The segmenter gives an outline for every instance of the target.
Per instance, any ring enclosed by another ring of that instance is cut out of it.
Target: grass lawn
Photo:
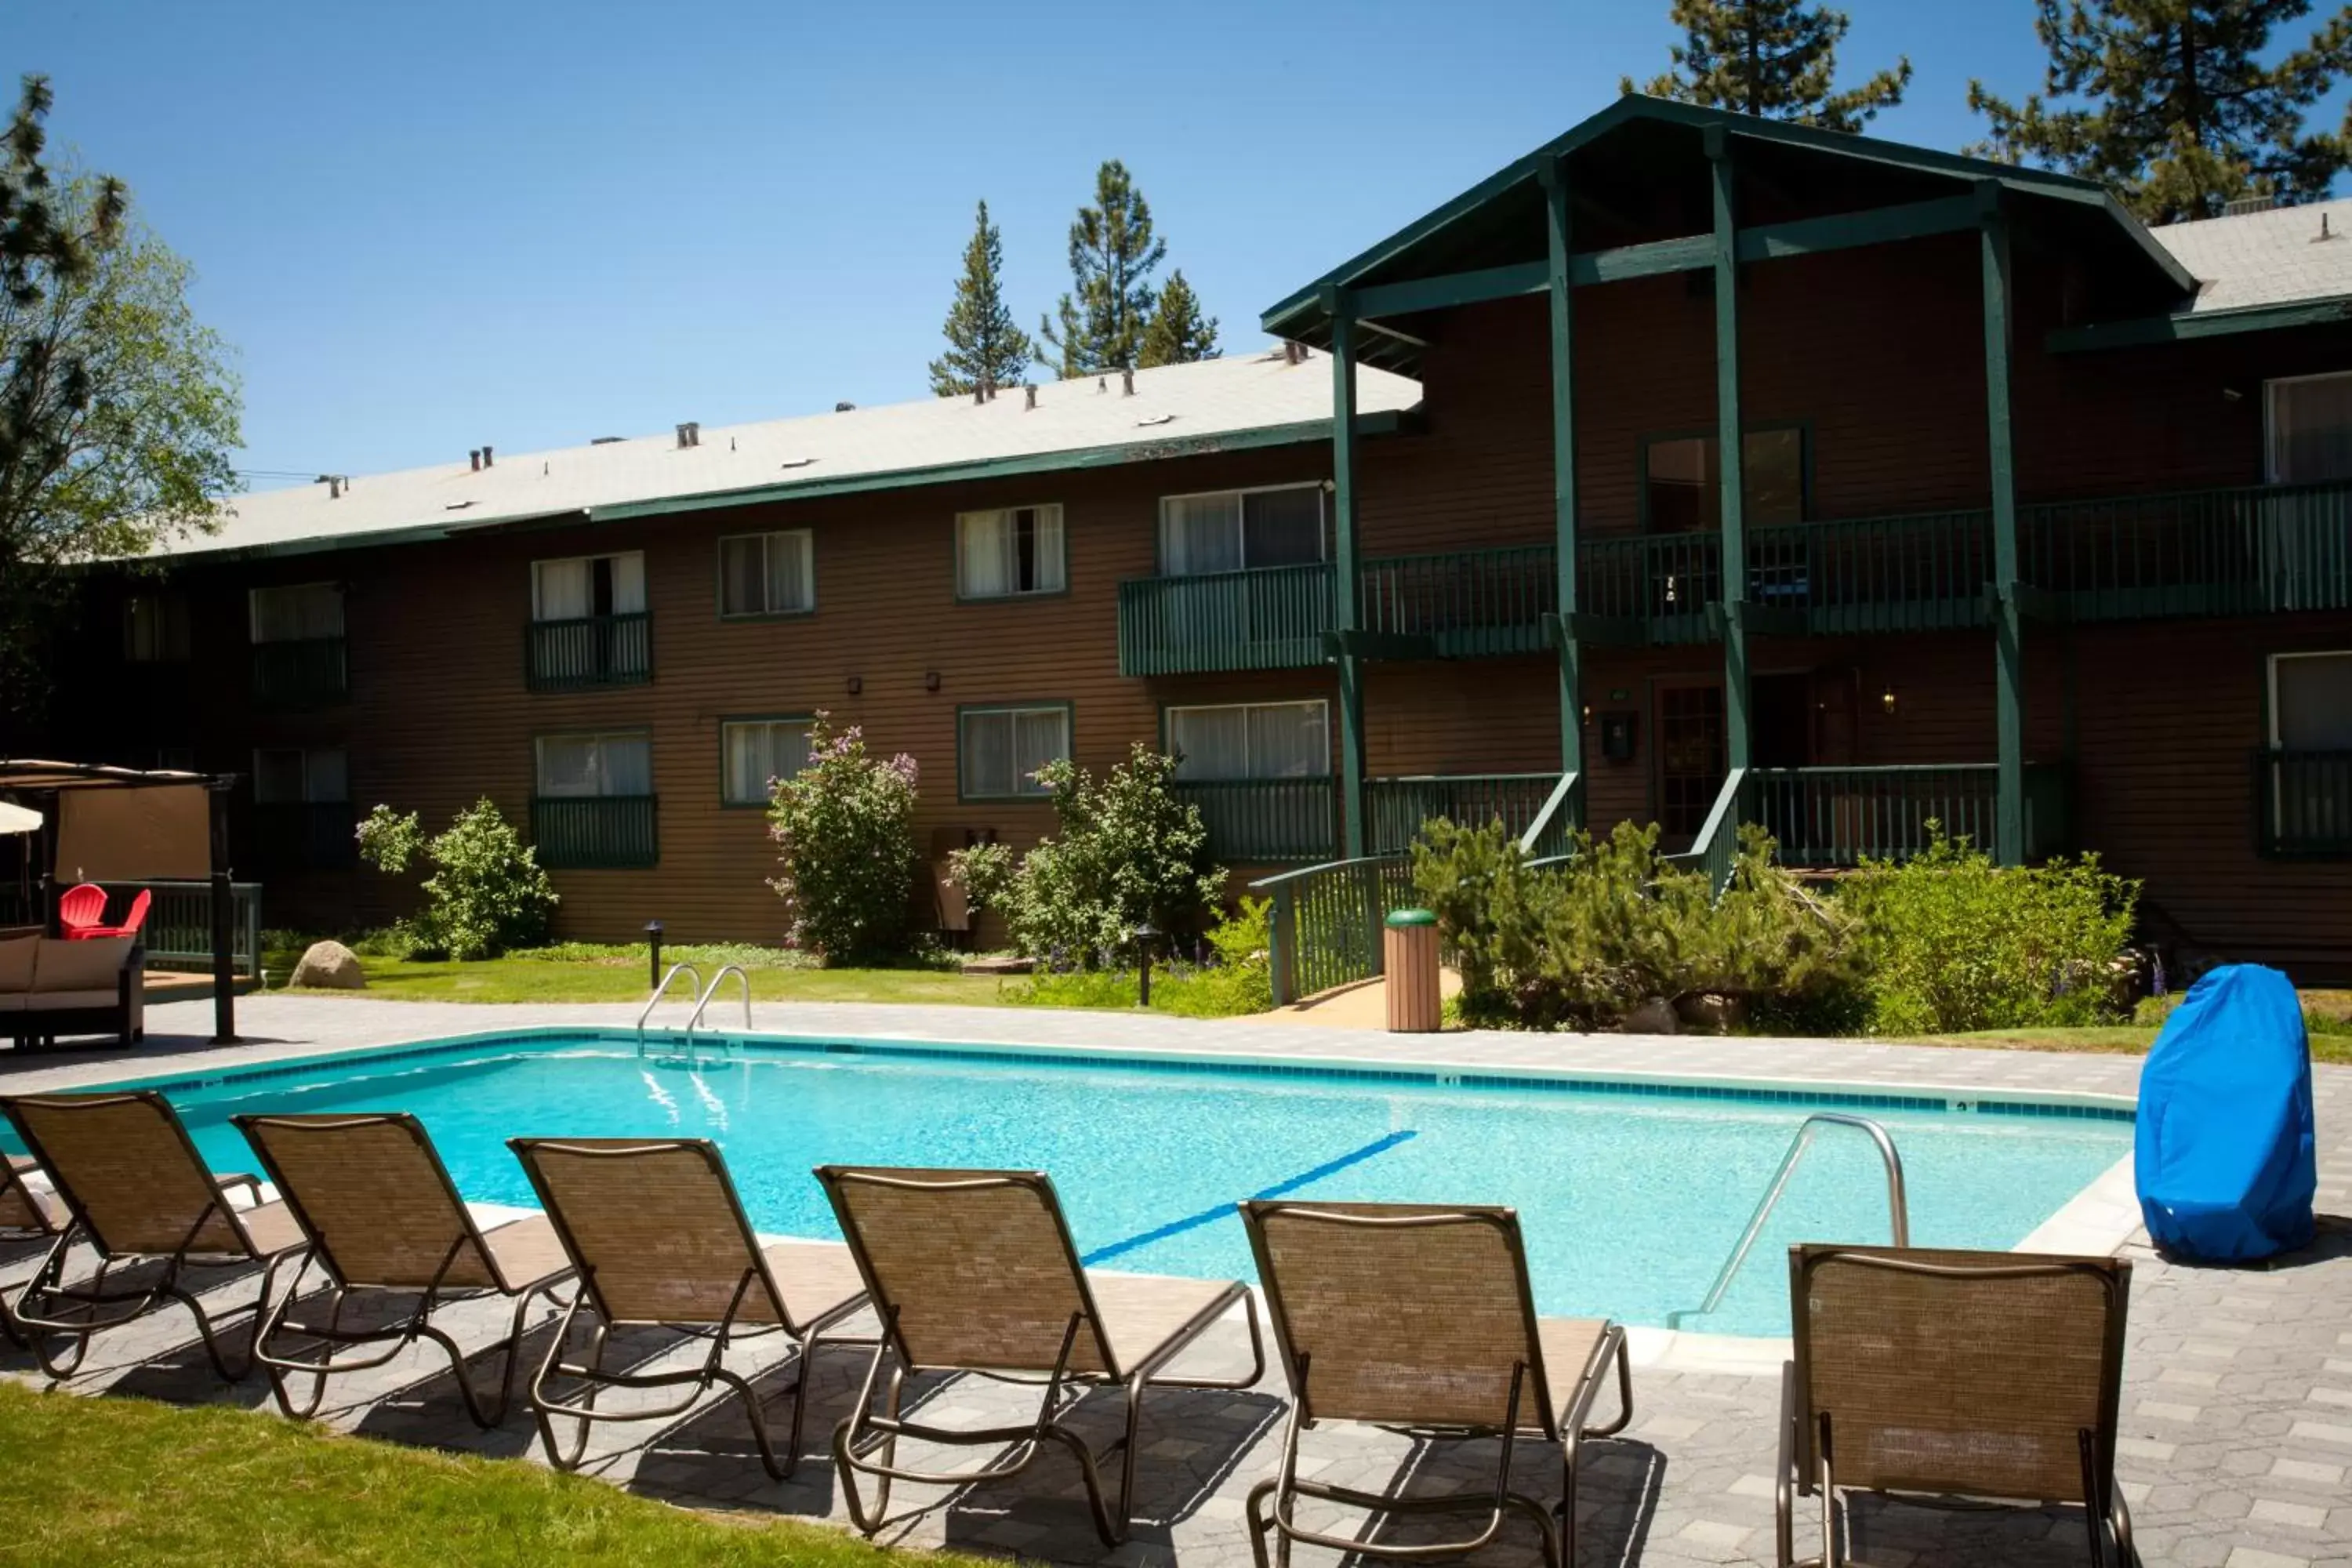
[[[976,1568],[987,1559],[884,1552],[833,1529],[793,1521],[732,1521],[690,1512],[524,1461],[460,1457],[342,1436],[252,1412],[43,1393],[0,1381],[0,1562],[80,1568],[162,1563],[224,1568],[327,1562],[398,1568],[471,1564],[785,1564],[799,1568]]]
[[[2160,1029],[2151,1023],[2071,1028],[1986,1030],[1930,1038],[1917,1043],[1968,1046],[1991,1048],[2143,1055],[2153,1044]],[[2303,994],[2311,1056],[2315,1062],[2352,1064],[2352,990],[2304,990]]]
[[[649,986],[643,952],[631,958],[547,960],[509,957],[488,961],[427,963],[362,958],[368,983],[365,991],[304,990],[303,994],[486,1003],[642,1002]],[[929,968],[877,969],[748,968],[755,1000],[993,1005],[1001,1001],[999,978]],[[711,1016],[723,1021],[739,994],[731,980],[713,1002]],[[699,965],[706,979],[716,973],[716,965]]]

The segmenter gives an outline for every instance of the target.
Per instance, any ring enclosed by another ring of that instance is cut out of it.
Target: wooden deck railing
[[[280,710],[324,706],[343,700],[348,695],[347,646],[345,637],[337,637],[259,642],[252,645],[252,695],[255,707]]]
[[[2352,856],[2352,751],[2263,748],[2255,752],[2255,786],[2261,826],[2260,848],[2264,854],[2282,858]]]
[[[1439,657],[1469,658],[1540,652],[1544,647],[1542,617],[1557,610],[1558,599],[1554,548],[1546,543],[1377,559],[1360,571],[1360,625],[1365,631],[1430,639]]]
[[[652,867],[658,862],[656,795],[535,796],[531,804],[532,834],[539,865],[551,868],[614,868]]]
[[[1499,820],[1515,840],[1534,826],[1561,781],[1559,773],[1382,777],[1366,781],[1367,810],[1366,847],[1377,854],[1403,851],[1418,837],[1425,822],[1440,817],[1465,826],[1479,827]]]
[[[150,891],[152,900],[142,930],[148,962],[152,967],[198,966],[208,970],[212,961],[212,888],[207,880],[104,881],[110,919],[121,920],[139,890]],[[235,971],[248,977],[259,974],[261,883],[237,882],[231,885],[232,959]]]
[[[1183,673],[1312,667],[1325,662],[1324,634],[1333,626],[1333,567],[1319,564],[1128,580],[1118,584],[1120,673],[1131,677]]]
[[[652,679],[650,614],[636,613],[530,622],[526,626],[526,677],[528,689],[536,693],[647,682]]]
[[[1338,804],[1336,781],[1325,775],[1278,779],[1179,782],[1175,786],[1176,796],[1196,806],[1210,834],[1209,853],[1227,865],[1254,865],[1328,859],[1338,852]]]

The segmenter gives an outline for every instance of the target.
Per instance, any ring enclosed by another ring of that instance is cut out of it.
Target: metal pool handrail
[[[1808,1116],[1800,1128],[1735,1247],[1730,1252],[1699,1308],[1670,1313],[1669,1325],[1678,1328],[1684,1317],[1706,1315],[1717,1309],[1784,1193],[1797,1165],[1821,1125],[1850,1126],[1865,1133],[1874,1142],[1886,1173],[1892,1245],[1900,1248],[1909,1246],[1906,1192],[1901,1157],[1885,1127],[1872,1119],[1838,1112],[1818,1112]]]
[[[748,1032],[752,1026],[751,991],[746,972],[740,965],[730,963],[719,970],[707,988],[701,991],[686,1031],[690,1052],[694,1031],[701,1023],[706,1010],[725,979],[731,973],[740,983],[743,1010],[743,1027]]]
[[[655,1007],[663,999],[674,980],[682,973],[693,977],[691,994],[702,994],[703,989],[701,977],[696,966],[690,963],[682,961],[672,964],[665,973],[641,1011],[635,1024],[636,1042],[636,1054],[641,1057],[645,1054],[646,1023]]]

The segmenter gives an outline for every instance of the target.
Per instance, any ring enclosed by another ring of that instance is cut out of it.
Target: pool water
[[[504,1140],[513,1135],[706,1136],[719,1142],[751,1220],[763,1231],[819,1238],[839,1234],[811,1168],[823,1162],[1035,1168],[1051,1173],[1089,1265],[1201,1277],[1251,1278],[1251,1258],[1234,1202],[1251,1195],[1503,1204],[1519,1210],[1539,1311],[1656,1324],[1698,1305],[1804,1116],[1822,1103],[1567,1088],[1465,1088],[1444,1080],[1148,1068],[756,1045],[697,1065],[638,1057],[627,1037],[574,1034],[492,1041],[443,1054],[342,1061],[184,1089],[164,1086],[216,1169],[252,1168],[251,1152],[226,1118],[234,1111],[404,1110],[420,1116],[467,1198],[527,1205],[533,1196]],[[2010,1248],[2130,1149],[2127,1119],[1846,1106],[1888,1128],[1906,1163],[1915,1245]],[[1717,1311],[1682,1326],[1723,1333],[1787,1332],[1786,1246],[1793,1240],[1884,1242],[1888,1235],[1885,1176],[1875,1153],[1860,1133],[1832,1127],[1821,1133],[1747,1267]]]

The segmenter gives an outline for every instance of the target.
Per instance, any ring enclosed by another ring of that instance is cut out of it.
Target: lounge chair
[[[2086,1512],[2093,1563],[2105,1563],[2110,1531],[2116,1563],[2133,1563],[2127,1510],[2113,1479],[2130,1264],[2116,1258],[1923,1249],[1796,1246],[1790,1259],[1794,1358],[1784,1370],[1783,1429],[1777,1497],[1778,1562],[1792,1565],[1794,1494],[1819,1495],[1824,1544],[1820,1565],[1842,1562],[1837,1495],[1843,1489],[2082,1503]]]
[[[835,1428],[834,1448],[850,1515],[869,1536],[882,1524],[893,1479],[946,1487],[1007,1478],[1024,1470],[1053,1440],[1077,1458],[1097,1531],[1108,1546],[1124,1540],[1131,1521],[1141,1394],[1150,1386],[1240,1390],[1255,1384],[1265,1369],[1255,1307],[1244,1284],[1147,1276],[1090,1274],[1082,1268],[1051,1181],[1035,1172],[826,1167],[817,1169],[884,1327],[853,1414]],[[955,1431],[901,1419],[899,1400],[907,1375],[927,1372],[963,1372],[1045,1387],[1034,1420],[1014,1426]],[[1162,1369],[1238,1302],[1247,1307],[1254,1365],[1239,1380],[1165,1377]],[[1127,1391],[1125,1436],[1099,1455],[1064,1421],[1087,1389],[1119,1385]],[[982,1468],[959,1472],[923,1472],[895,1465],[899,1436],[950,1445],[1013,1448]],[[1115,1451],[1122,1456],[1117,1500],[1107,1499],[1098,1468]],[[858,1474],[875,1477],[878,1486],[870,1511],[856,1485]],[[873,1406],[892,1358],[881,1413]]]
[[[866,1297],[848,1251],[836,1243],[787,1242],[762,1247],[751,1227],[717,1145],[706,1140],[517,1138],[510,1142],[578,1273],[580,1282],[529,1393],[551,1463],[566,1469],[578,1466],[594,1422],[658,1419],[681,1415],[719,1384],[741,1400],[765,1470],[781,1480],[793,1472],[802,1447],[808,1367],[821,1335],[861,1307]],[[781,1458],[774,1449],[758,1396],[748,1381],[721,1363],[730,1344],[778,1331],[799,1345],[789,1441]],[[626,1373],[603,1370],[609,1331],[622,1325],[662,1325],[709,1339],[709,1352],[698,1367],[676,1373]],[[613,1412],[594,1407],[602,1390],[685,1387],[684,1398],[662,1408]],[[584,1311],[594,1319],[585,1362],[564,1361],[575,1320]],[[573,1399],[557,1398],[549,1386],[557,1376],[586,1384]],[[559,1444],[554,1423],[558,1416],[580,1424],[570,1447]]]
[[[26,1178],[37,1173],[39,1166],[29,1155],[0,1156],[0,1244],[19,1244],[54,1237],[68,1222],[64,1207],[53,1192],[33,1187]],[[29,1342],[17,1327],[4,1298],[0,1298],[0,1336],[21,1348]]]
[[[122,921],[117,924],[96,924],[73,932],[76,940],[89,940],[138,935],[142,930],[152,904],[152,890],[142,889],[130,904]]]
[[[60,933],[67,940],[76,940],[101,926],[108,899],[103,888],[92,883],[81,883],[68,889],[58,898],[58,919]]]
[[[481,1230],[471,1216],[421,1123],[410,1114],[234,1115],[272,1183],[314,1244],[257,1335],[255,1350],[285,1414],[299,1418],[316,1413],[331,1376],[383,1365],[421,1337],[446,1351],[469,1416],[485,1430],[499,1425],[510,1405],[526,1315],[538,1297],[562,1306],[557,1288],[573,1270],[551,1224],[542,1214]],[[457,1343],[430,1321],[443,1304],[489,1295],[512,1300],[508,1333],[488,1349],[506,1352],[503,1374],[495,1397],[487,1406],[478,1396]],[[414,1308],[397,1321],[367,1330],[343,1327],[344,1307],[353,1295],[414,1295]],[[313,1263],[324,1273],[331,1300],[325,1322],[297,1323],[289,1316]],[[289,1382],[299,1375],[312,1379],[310,1397],[298,1405]],[[350,1360],[334,1360],[337,1347],[375,1347]],[[318,1349],[308,1354],[289,1342],[308,1341]]]
[[[1511,1208],[1255,1200],[1241,1205],[1294,1399],[1276,1476],[1254,1488],[1247,1500],[1253,1555],[1264,1568],[1269,1531],[1284,1563],[1295,1541],[1367,1557],[1416,1559],[1468,1552],[1494,1542],[1513,1507],[1536,1521],[1550,1568],[1575,1561],[1580,1449],[1582,1440],[1613,1436],[1632,1419],[1632,1386],[1622,1329],[1610,1321],[1538,1318],[1517,1217]],[[1377,1495],[1300,1478],[1300,1434],[1323,1421],[1356,1422],[1500,1440],[1493,1485],[1480,1490],[1421,1497]],[[1381,1514],[1486,1512],[1476,1534],[1441,1543],[1389,1544],[1317,1531],[1296,1522],[1296,1500],[1302,1497]],[[1515,1445],[1529,1433],[1560,1446],[1564,1489],[1557,1510],[1509,1488]],[[1613,1361],[1620,1414],[1605,1426],[1586,1424]]]
[[[10,1309],[47,1373],[61,1380],[79,1367],[93,1334],[139,1320],[175,1301],[192,1311],[207,1354],[225,1380],[238,1381],[251,1370],[251,1335],[244,1365],[232,1364],[215,1322],[182,1279],[190,1270],[262,1268],[260,1288],[252,1309],[257,1337],[280,1266],[309,1245],[291,1210],[283,1203],[261,1204],[258,1180],[250,1174],[215,1175],[202,1160],[175,1111],[158,1091],[142,1090],[0,1098],[0,1108],[53,1183],[69,1218],[35,1275],[17,1290]],[[108,1275],[131,1265],[161,1267],[160,1282],[110,1291]],[[68,1284],[65,1268],[78,1241],[97,1253],[97,1268],[88,1281]],[[43,1335],[68,1335],[70,1355],[52,1355]],[[231,1189],[245,1189],[255,1205],[239,1210],[230,1199]]]

